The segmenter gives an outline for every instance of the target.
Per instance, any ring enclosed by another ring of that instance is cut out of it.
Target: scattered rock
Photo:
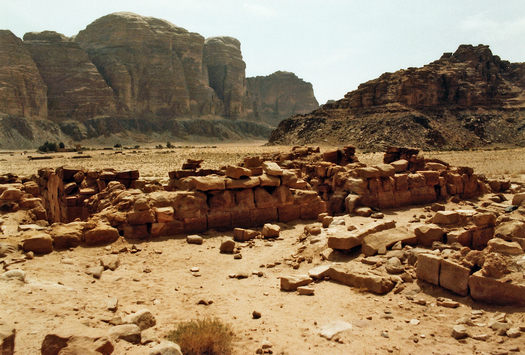
[[[118,308],[118,299],[116,298],[110,298],[107,303],[107,308],[109,311],[116,312]]]
[[[141,329],[137,325],[133,324],[125,324],[116,326],[110,328],[109,333],[110,336],[115,339],[120,339],[135,344],[139,344],[141,341]]]
[[[294,275],[292,276],[285,276],[287,277],[281,276],[280,279],[280,286],[281,290],[288,291],[293,291],[297,290],[297,288],[301,286],[305,286],[313,282],[312,278],[311,278],[307,275]]]
[[[15,346],[16,329],[11,325],[0,319],[0,354],[5,355],[13,355]]]
[[[315,288],[305,286],[301,286],[297,288],[297,290],[299,295],[313,295],[315,290],[313,289]]]
[[[118,256],[119,255],[106,255],[100,258],[100,265],[106,270],[108,269],[112,271],[116,270],[119,266],[120,264],[120,260]]]
[[[5,280],[18,280],[24,282],[25,282],[25,279],[26,275],[24,271],[19,269],[14,269],[4,272],[0,277],[0,279]]]
[[[252,314],[252,318],[254,319],[258,319],[262,317],[262,316],[261,312],[257,311],[253,311]]]
[[[463,325],[455,325],[452,330],[452,337],[458,340],[461,339],[468,337],[468,335],[467,328]]]
[[[123,321],[127,324],[134,324],[138,326],[140,330],[144,330],[152,327],[156,325],[156,320],[154,316],[150,310],[147,309],[143,309],[131,315],[125,317]]]
[[[264,225],[262,231],[262,235],[266,238],[278,238],[280,234],[281,227],[279,225],[271,224],[268,223]]]
[[[94,278],[99,279],[100,279],[102,274],[104,270],[104,267],[102,266],[96,266],[87,269],[86,272],[88,275],[92,275]]]
[[[148,354],[151,355],[183,355],[180,346],[177,344],[169,341],[163,340],[161,343],[151,348]]]
[[[404,272],[405,271],[403,265],[400,260],[396,257],[391,257],[393,258],[389,258],[385,264],[385,268],[388,273],[393,274],[400,274]]]
[[[189,244],[193,244],[202,245],[204,240],[201,236],[197,235],[188,235],[186,239],[187,243]]]
[[[230,239],[222,241],[222,242],[220,246],[220,252],[222,253],[231,254],[234,252],[236,245],[235,241]]]
[[[79,323],[66,323],[49,333],[45,336],[41,346],[41,355],[57,355],[64,348],[77,347],[88,349],[88,351],[108,355],[113,353],[114,349],[113,343],[107,335],[107,331],[95,328],[91,328]]]
[[[350,323],[342,321],[335,321],[328,324],[321,328],[319,333],[321,337],[323,337],[327,339],[327,340],[331,340],[334,336],[344,331],[350,330],[354,327]]]

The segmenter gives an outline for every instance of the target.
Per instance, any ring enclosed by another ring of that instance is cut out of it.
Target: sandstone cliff
[[[283,119],[293,116],[295,114],[305,114],[317,109],[319,105],[314,95],[312,84],[308,83],[297,77],[294,73],[279,71],[267,76],[258,76],[247,79],[248,86],[248,90],[252,96],[254,114],[265,122],[273,126],[277,126]]]
[[[351,143],[362,149],[380,150],[389,145],[410,145],[428,149],[450,149],[478,147],[492,144],[525,146],[525,64],[505,61],[492,54],[488,46],[461,45],[455,53],[445,53],[440,59],[421,68],[412,68],[384,74],[380,77],[363,84],[339,101],[325,105],[307,115],[297,115],[281,122],[270,138],[270,144],[300,144],[316,142]]]
[[[30,116],[43,118],[47,117],[47,88],[36,66],[23,42],[10,31],[6,30],[0,30],[0,113],[17,116]]]
[[[116,113],[116,99],[113,91],[90,60],[86,52],[79,47],[77,43],[69,41],[67,37],[52,31],[47,31],[39,33],[25,33],[24,42],[41,75],[47,87],[48,117],[54,121],[61,121],[65,119],[74,119],[81,120],[99,115]]]
[[[172,133],[171,139],[190,137],[222,139],[268,138],[271,127],[254,112],[252,94],[248,89],[240,42],[232,37],[215,37],[207,39],[164,20],[124,12],[111,14],[96,20],[72,38],[52,31],[25,34],[23,42],[9,31],[0,31],[0,114],[4,131],[0,132],[0,148],[36,147],[42,144],[41,138],[55,131],[62,141],[65,133],[73,141],[101,137],[109,139],[110,134],[120,133],[139,136],[146,140],[148,135]],[[270,91],[257,92],[257,101],[267,101],[264,95],[279,96]],[[287,114],[303,112],[287,110]],[[37,119],[50,120],[45,124]],[[39,132],[45,125],[47,132]],[[199,124],[190,124],[193,119]],[[314,96],[312,90],[307,95]]]

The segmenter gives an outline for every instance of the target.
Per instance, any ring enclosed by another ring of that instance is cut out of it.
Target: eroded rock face
[[[501,142],[524,146],[525,140],[519,129],[525,122],[525,115],[519,108],[525,103],[521,94],[525,86],[525,65],[501,60],[498,56],[493,55],[488,46],[461,45],[455,53],[445,53],[440,59],[420,68],[412,68],[382,75],[378,78],[360,85],[357,90],[350,92],[341,100],[325,105],[304,117],[297,116],[284,120],[272,134],[270,144],[306,144],[326,141],[351,143],[362,149],[381,149],[385,146],[398,144],[431,149],[476,147]]]
[[[46,31],[38,33],[25,33],[24,42],[42,77],[48,89],[47,95],[49,116],[53,121],[60,121],[66,119],[83,119],[105,114],[114,114],[116,109],[116,102],[114,93],[105,81],[91,61],[86,53],[79,45],[63,35],[53,31]]]
[[[22,40],[17,37],[9,30],[0,30],[0,108],[0,112],[10,115],[43,118],[47,117],[47,99],[46,94],[47,88],[36,66]]]
[[[244,100],[246,96],[246,86],[245,71],[246,65],[242,58],[240,43],[237,39],[231,37],[223,36],[221,37],[213,37],[206,39],[204,46],[203,59],[205,65],[208,73],[210,87],[213,88],[220,98],[224,103],[224,117],[237,118],[246,114],[247,105]]]
[[[254,114],[259,117],[265,122],[273,126],[277,126],[280,121],[296,114],[306,114],[318,108],[319,104],[315,98],[313,88],[311,84],[299,78],[294,74],[289,72],[279,71],[267,76],[260,76],[247,78],[248,88],[254,104]]]
[[[0,147],[19,148],[38,147],[44,141],[79,141],[122,133],[132,133],[137,137],[149,136],[153,132],[169,132],[174,139],[211,138],[220,140],[267,139],[272,129],[260,119],[270,115],[277,119],[306,110],[301,103],[310,100],[313,92],[308,84],[287,73],[295,84],[273,84],[253,94],[248,91],[245,67],[238,40],[231,37],[214,37],[208,39],[164,20],[123,12],[108,15],[96,20],[74,37],[68,38],[57,32],[26,33],[23,42],[9,31],[0,32],[0,137]],[[263,105],[254,112],[253,106],[254,94]],[[296,93],[288,97],[282,93],[274,94],[273,90]],[[262,111],[270,113],[259,116]]]
[[[122,112],[134,112],[138,114],[158,113],[181,116],[190,112],[189,103],[191,97],[185,80],[186,74],[181,58],[198,60],[198,51],[205,40],[199,35],[188,31],[163,20],[145,17],[130,13],[115,13],[103,17],[93,22],[76,36],[75,42],[86,51],[93,62],[117,95]]]

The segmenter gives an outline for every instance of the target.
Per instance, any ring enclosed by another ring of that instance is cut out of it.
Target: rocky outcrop
[[[46,96],[47,88],[36,66],[23,42],[9,30],[0,30],[0,112],[8,115],[47,118],[47,105]]]
[[[317,109],[319,105],[314,95],[312,84],[306,82],[290,72],[279,71],[267,76],[260,76],[247,78],[248,90],[252,96],[254,114],[265,122],[275,127],[284,119],[292,116],[295,114],[305,114]]]
[[[108,85],[90,60],[87,54],[79,45],[63,35],[52,31],[46,31],[38,33],[25,33],[24,42],[42,77],[47,87],[48,117],[54,121],[61,121],[65,119],[73,119],[82,120],[88,117],[94,117],[99,115],[116,113],[116,99],[113,91]]]
[[[455,53],[445,53],[440,59],[421,68],[413,68],[385,74],[360,86],[335,103],[327,104],[307,115],[293,117],[282,122],[269,141],[274,144],[298,144],[319,141],[354,143],[358,148],[378,150],[390,145],[405,145],[418,146],[425,149],[447,149],[476,147],[497,143],[525,146],[525,96],[523,92],[525,85],[525,64],[505,61],[492,54],[488,46],[461,45]]]
[[[95,138],[101,143],[117,132],[142,142],[153,134],[163,135],[161,139],[190,139],[195,137],[214,140],[268,138],[272,124],[285,117],[305,110],[301,102],[315,99],[310,85],[299,80],[292,74],[292,83],[266,84],[264,78],[255,78],[254,93],[249,92],[239,40],[231,37],[213,37],[208,39],[164,20],[123,12],[108,15],[96,20],[71,39],[54,31],[24,34],[24,42],[8,31],[0,31],[0,126],[0,148],[36,148],[46,141],[80,141]],[[300,95],[285,96],[286,87]],[[299,83],[310,90],[298,91]]]
[[[113,89],[118,97],[121,113],[140,115],[157,114],[165,116],[181,116],[190,114],[190,100],[195,100],[195,97],[190,97],[190,84],[192,93],[198,91],[199,85],[204,86],[205,82],[201,63],[204,38],[196,33],[191,33],[166,21],[154,18],[144,17],[130,13],[115,13],[100,18],[89,25],[75,37],[75,41],[84,49],[107,82]],[[185,80],[191,76],[192,80]]]
[[[245,71],[246,65],[242,58],[240,47],[240,43],[236,38],[222,36],[224,37],[214,37],[206,39],[203,54],[203,58],[208,74],[210,87],[214,89],[224,104],[224,117],[235,118],[246,116],[250,111],[245,103],[246,93],[246,84]]]

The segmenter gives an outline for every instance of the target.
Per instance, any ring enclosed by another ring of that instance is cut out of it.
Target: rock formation
[[[52,31],[25,34],[23,42],[9,31],[0,32],[0,119],[4,129],[0,134],[0,147],[20,148],[37,147],[51,135],[62,141],[91,139],[121,133],[136,137],[171,131],[174,139],[197,136],[219,139],[267,138],[272,130],[253,110],[252,94],[248,90],[245,74],[246,65],[242,58],[239,40],[229,37],[215,37],[207,39],[164,20],[124,12],[111,14],[96,20],[72,38]],[[267,90],[258,90],[257,101],[266,102],[279,95]],[[305,108],[285,103],[285,107],[297,107],[296,111],[287,109],[280,116],[304,112]],[[311,88],[305,95],[313,97]],[[306,100],[301,98],[292,98],[298,102]]]
[[[47,118],[47,104],[46,97],[47,87],[42,79],[36,66],[23,42],[9,30],[0,30],[0,112],[10,115],[17,116],[36,117]]]
[[[294,74],[289,72],[278,71],[268,76],[258,76],[247,79],[248,85],[248,89],[252,96],[254,110],[255,114],[265,122],[273,126],[277,126],[283,119],[293,116],[295,114],[306,114],[316,109],[320,106],[314,96],[312,85],[299,78]]]
[[[269,141],[274,144],[295,144],[316,141],[326,141],[352,143],[363,149],[381,149],[389,145],[415,145],[426,149],[469,148],[495,143],[525,146],[525,116],[522,109],[525,104],[523,92],[525,85],[525,64],[505,61],[492,54],[488,46],[461,45],[455,53],[445,53],[440,59],[421,68],[413,68],[385,74],[360,86],[337,102],[328,104],[306,116],[296,116],[282,122]]]
[[[24,42],[32,58],[36,64],[42,78],[47,86],[48,117],[54,121],[61,121],[65,119],[73,119],[82,120],[88,117],[93,117],[106,114],[114,114],[116,110],[116,99],[113,91],[108,85],[90,60],[86,52],[79,47],[77,43],[70,41],[67,37],[52,31],[46,31],[39,33],[25,33]]]

